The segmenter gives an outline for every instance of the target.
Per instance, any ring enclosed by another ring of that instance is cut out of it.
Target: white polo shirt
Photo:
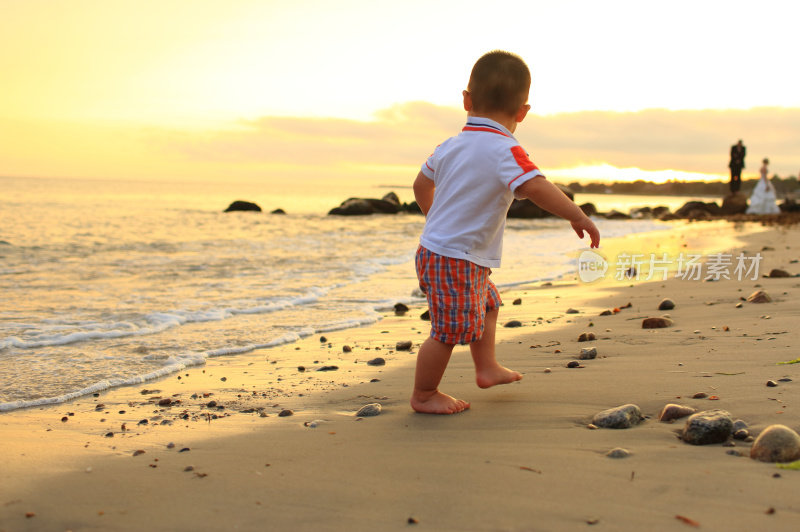
[[[515,196],[514,191],[523,183],[542,174],[513,136],[505,127],[490,119],[471,116],[460,134],[447,140],[437,147],[421,169],[422,173],[433,181],[436,187],[432,206],[427,215],[426,222],[420,241],[421,245],[438,255],[467,260],[485,267],[499,267],[502,253],[502,239],[508,209]]]

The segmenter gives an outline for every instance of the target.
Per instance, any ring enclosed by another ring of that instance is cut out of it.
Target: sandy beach
[[[429,331],[419,306],[402,316],[388,315],[374,326],[338,331],[231,360],[210,359],[207,364],[162,380],[85,397],[63,404],[0,414],[3,451],[0,455],[0,532],[87,530],[434,530],[438,531],[659,530],[795,530],[800,522],[800,472],[749,459],[750,441],[691,446],[677,438],[687,419],[660,423],[658,415],[668,402],[703,410],[722,409],[746,423],[752,437],[776,422],[800,432],[800,364],[779,364],[798,359],[800,229],[796,227],[717,222],[680,225],[674,230],[603,242],[603,254],[693,251],[706,255],[722,251],[762,256],[757,279],[683,280],[670,273],[667,279],[608,279],[589,284],[572,279],[504,291],[499,324],[518,319],[522,327],[498,327],[498,360],[525,375],[519,383],[482,390],[476,386],[467,347],[456,347],[441,390],[471,402],[471,409],[455,416],[416,415],[408,405],[416,349]],[[589,428],[596,413],[625,404],[636,404],[646,419],[630,429]],[[674,323],[667,328],[642,329],[642,319],[668,314]],[[370,402],[381,404],[380,416],[358,417],[355,412]],[[773,301],[759,304],[743,301],[754,291],[765,290]],[[302,370],[286,360],[298,350],[308,354]],[[578,361],[581,348],[597,348],[597,358]],[[764,278],[774,268],[788,271],[793,277]],[[663,298],[674,300],[674,310],[657,310]],[[606,456],[616,447],[629,451],[623,459]],[[595,341],[578,342],[580,334],[594,332]],[[397,343],[411,340],[411,351],[397,350]],[[386,365],[366,364],[380,356]]]

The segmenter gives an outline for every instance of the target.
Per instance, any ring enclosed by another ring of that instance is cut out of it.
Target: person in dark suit
[[[746,149],[741,139],[737,143],[731,147],[730,154],[730,159],[729,166],[731,175],[730,186],[730,190],[732,194],[738,192],[741,186],[741,171],[745,166],[744,161],[746,153]]]

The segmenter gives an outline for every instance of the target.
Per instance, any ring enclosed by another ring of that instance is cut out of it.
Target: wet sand
[[[441,390],[472,402],[471,410],[451,417],[415,414],[408,405],[416,349],[427,334],[428,324],[418,318],[425,308],[413,308],[404,316],[389,315],[373,326],[330,333],[236,359],[216,360],[167,379],[86,397],[65,404],[0,414],[3,452],[0,456],[0,531],[51,530],[565,530],[593,528],[608,530],[684,530],[698,526],[707,530],[794,530],[800,519],[800,473],[749,459],[750,442],[693,446],[676,437],[686,419],[661,424],[657,416],[666,403],[686,404],[698,410],[721,408],[747,423],[752,435],[777,422],[800,431],[800,364],[777,364],[797,359],[800,277],[695,282],[670,276],[667,280],[609,280],[588,284],[569,279],[546,286],[522,286],[504,292],[499,324],[518,319],[523,327],[498,329],[498,360],[525,375],[519,383],[482,390],[476,386],[467,347],[456,348]],[[800,229],[714,222],[603,243],[603,254],[693,251],[706,254],[724,250],[761,253],[760,275],[776,268],[800,274]],[[596,412],[628,403],[637,404],[647,419],[637,427],[621,430],[587,428]],[[669,314],[675,324],[664,329],[642,329],[642,318]],[[597,359],[579,361],[583,368],[566,368],[586,347],[597,347]],[[766,290],[773,302],[760,304],[740,301],[758,289]],[[379,416],[359,418],[354,413],[367,403],[381,403]],[[608,458],[605,453],[617,447],[631,452],[627,458]],[[656,310],[663,297],[676,302],[673,310]],[[299,351],[308,356],[302,372],[293,361]],[[412,351],[397,351],[397,342],[412,340]],[[582,332],[594,332],[596,341],[577,342]],[[386,359],[383,367],[366,364],[376,356]]]

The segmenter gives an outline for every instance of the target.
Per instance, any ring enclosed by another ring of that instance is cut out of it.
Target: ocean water
[[[368,185],[303,187],[278,189],[264,184],[132,182],[107,180],[0,178],[0,411],[60,402],[116,386],[146,382],[204,362],[210,357],[242,357],[255,350],[291,343],[310,335],[374,323],[397,302],[420,303],[412,260],[425,219],[420,215],[327,216],[326,211],[352,195],[379,197],[393,189],[404,202],[414,199],[410,188]],[[502,266],[492,277],[500,288],[552,279],[575,271],[575,252],[585,246],[562,220],[508,220]],[[664,229],[666,225],[658,222],[597,220],[604,238]],[[281,206],[288,214],[221,212],[235,199],[255,200],[267,211]],[[665,204],[665,198],[638,198],[614,206],[623,211],[632,205]]]

